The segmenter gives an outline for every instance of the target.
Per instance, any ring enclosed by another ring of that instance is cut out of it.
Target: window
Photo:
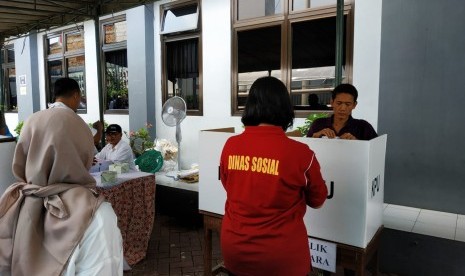
[[[252,1],[248,0],[237,0],[237,15],[238,15],[237,19],[240,20],[263,17],[273,15],[282,14],[284,7],[283,8],[284,1],[278,0],[256,0]]]
[[[119,113],[128,114],[129,110],[128,68],[127,53],[127,28],[125,16],[124,15],[105,20],[101,22],[102,44],[103,65],[104,73],[103,80],[104,84],[105,106],[105,113]]]
[[[78,109],[79,113],[87,113],[86,87],[85,82],[85,60],[84,37],[82,26],[68,30],[56,33],[49,34],[46,39],[46,57],[47,99],[48,102],[54,102],[53,88],[56,80],[63,77],[68,77],[76,80],[80,86],[81,94],[81,103]]]
[[[233,40],[232,115],[240,115],[244,107],[251,84],[259,77],[270,75],[282,80],[288,88],[297,117],[306,117],[313,108],[312,106],[317,106],[317,110],[330,110],[329,105],[331,98],[331,92],[335,84],[336,44],[336,0],[289,0],[285,1],[273,0],[248,1],[243,0],[233,0],[233,32],[234,36]],[[350,4],[346,4],[344,8],[344,24],[345,28],[343,32],[342,78],[343,82],[349,82],[350,75],[351,54],[347,42],[351,35]]]
[[[1,96],[1,101],[2,109],[6,112],[17,112],[18,108],[17,103],[16,79],[14,49],[12,44],[1,49],[0,57],[0,61],[2,73],[2,82],[1,82],[3,86],[1,90],[3,92]]]
[[[199,23],[199,19],[200,7],[198,2],[190,1],[175,5],[164,5],[161,10],[162,14],[161,31],[160,29],[162,44],[162,56],[164,72],[162,81],[163,89],[163,103],[169,98],[173,96],[180,96],[186,101],[187,111],[187,115],[202,115],[201,65],[201,37]]]

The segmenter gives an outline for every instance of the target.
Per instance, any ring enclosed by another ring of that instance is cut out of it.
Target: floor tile
[[[456,229],[455,240],[459,241],[464,242],[465,242],[465,229],[459,228]]]
[[[441,226],[449,228],[452,227],[455,229],[457,225],[457,218],[458,218],[457,214],[448,213],[436,211],[422,209],[418,217],[417,221],[422,223]]]
[[[397,205],[393,204],[389,204],[389,207],[392,208],[396,209],[409,210],[414,211],[418,211],[422,210],[420,208],[405,206]]]
[[[390,205],[384,211],[384,215],[392,217],[406,220],[415,221],[419,215],[420,211],[419,209],[407,208],[400,208]]]
[[[411,232],[415,223],[415,221],[391,216],[384,215],[383,220],[384,227],[402,231]]]
[[[455,238],[456,227],[447,227],[447,226],[428,223],[417,221],[414,226],[412,232],[415,233],[432,236],[442,238],[450,239],[454,240]]]
[[[458,215],[457,224],[457,228],[465,229],[465,216],[463,215]]]

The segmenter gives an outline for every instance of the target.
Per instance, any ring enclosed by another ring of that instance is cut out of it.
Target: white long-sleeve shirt
[[[109,143],[98,153],[94,156],[98,160],[103,160],[110,161],[114,163],[128,163],[131,170],[136,170],[134,160],[134,156],[131,148],[127,142],[120,140],[117,145],[113,146],[113,145]]]

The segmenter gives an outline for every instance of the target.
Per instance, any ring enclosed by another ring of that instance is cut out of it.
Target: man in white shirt
[[[107,127],[105,134],[105,138],[107,142],[106,146],[94,157],[99,161],[110,161],[114,163],[128,163],[131,170],[136,170],[134,161],[134,157],[133,152],[129,144],[122,140],[122,131],[121,126],[116,124],[112,124]]]

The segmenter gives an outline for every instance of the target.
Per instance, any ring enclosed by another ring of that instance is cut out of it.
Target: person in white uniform
[[[105,138],[107,143],[105,147],[97,154],[95,156],[96,161],[110,161],[113,163],[128,163],[131,170],[136,170],[134,159],[134,155],[132,150],[130,146],[126,141],[122,140],[122,131],[121,127],[117,124],[110,124],[105,131]]]

